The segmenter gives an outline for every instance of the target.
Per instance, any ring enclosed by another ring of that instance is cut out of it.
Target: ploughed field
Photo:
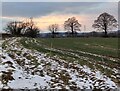
[[[2,45],[3,52],[0,54],[1,58],[0,63],[0,77],[1,75],[0,84],[0,88],[7,88],[16,89],[20,88],[35,89],[33,88],[40,89],[74,89],[72,90],[79,89],[104,89],[106,90],[113,89],[117,88],[120,84],[120,58],[118,54],[119,49],[118,48],[118,39],[116,38],[11,38],[5,40]]]

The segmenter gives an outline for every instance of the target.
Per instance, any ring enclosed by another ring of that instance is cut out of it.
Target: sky
[[[6,24],[10,21],[16,21],[14,20],[22,21],[26,21],[31,17],[33,18],[33,22],[34,20],[36,26],[40,28],[41,32],[48,32],[48,26],[52,24],[59,24],[59,31],[64,31],[63,25],[64,23],[68,18],[75,17],[82,26],[81,29],[82,32],[92,31],[96,30],[91,27],[94,22],[95,19],[102,13],[106,12],[112,15],[117,19],[118,19],[118,4],[117,0],[114,1],[116,2],[112,2],[112,0],[105,0],[103,0],[107,2],[76,2],[80,0],[75,0],[73,3],[73,0],[66,0],[70,2],[55,2],[55,0],[48,0],[52,2],[48,2],[13,2],[9,2],[6,0],[3,1],[5,2],[2,2],[2,17],[1,15],[2,23],[2,30],[5,28]],[[61,0],[57,0],[59,1]],[[88,1],[90,0],[86,0]],[[94,1],[96,0],[92,0]]]

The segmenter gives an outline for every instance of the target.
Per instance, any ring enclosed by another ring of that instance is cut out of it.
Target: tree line
[[[12,35],[13,36],[22,36],[33,37],[37,37],[37,34],[39,34],[40,30],[35,24],[32,19],[31,17],[30,20],[26,22],[14,21],[10,22],[6,25],[5,30],[6,31]],[[118,24],[117,25],[117,21],[114,16],[111,15],[105,12],[101,14],[96,18],[98,19],[94,20],[94,25],[93,23],[92,27],[100,31],[103,31],[104,33],[104,37],[108,37],[108,31],[114,29],[112,28],[117,28]],[[81,31],[81,29],[80,29],[82,25],[81,25],[75,17],[70,17],[72,18],[68,18],[64,23],[64,29],[70,32],[71,37],[75,37],[75,34],[78,32],[76,31]],[[54,38],[57,31],[59,31],[59,25],[57,24],[52,24],[48,26],[48,29],[51,33],[53,38]]]

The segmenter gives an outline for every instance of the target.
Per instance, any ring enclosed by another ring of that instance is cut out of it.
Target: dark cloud
[[[41,16],[46,15],[48,14],[57,12],[58,13],[75,13],[73,14],[83,13],[90,10],[88,9],[91,7],[95,8],[96,7],[100,4],[101,4],[103,3],[98,3],[86,2],[88,3],[84,2],[3,2],[2,7],[2,12],[3,16],[16,16],[31,17]]]

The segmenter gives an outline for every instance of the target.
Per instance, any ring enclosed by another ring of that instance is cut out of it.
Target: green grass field
[[[97,54],[109,56],[118,57],[118,39],[116,38],[49,38],[49,39],[47,38],[45,39],[36,39],[37,42],[40,43],[40,47],[42,45],[48,47],[63,49],[67,50],[71,49],[74,50],[78,50],[82,51],[89,52]],[[30,45],[34,47],[36,45]],[[24,42],[26,40],[25,38]],[[23,43],[24,45],[26,44],[24,43]]]
[[[95,69],[99,70],[104,74],[105,74],[113,79],[115,82],[120,83],[120,81],[116,79],[120,79],[118,78],[114,78],[113,75],[115,76],[119,73],[116,73],[115,69],[119,70],[120,69],[119,67],[120,63],[120,59],[118,55],[118,39],[116,38],[39,38],[35,39],[29,38],[22,38],[20,41],[24,47],[34,50],[36,50],[40,52],[46,53],[47,55],[51,57],[54,56],[58,56],[60,58],[69,62],[76,62],[80,64],[81,65],[86,65],[90,67],[90,68],[95,70]]]

